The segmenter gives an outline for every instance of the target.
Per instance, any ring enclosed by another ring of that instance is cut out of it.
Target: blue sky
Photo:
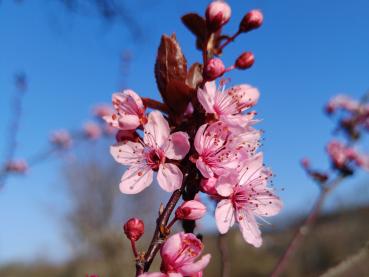
[[[285,188],[280,194],[286,204],[282,217],[296,211],[307,211],[318,191],[312,182],[307,179],[299,165],[300,157],[309,156],[315,165],[326,168],[327,162],[323,149],[330,136],[334,124],[322,114],[322,108],[327,100],[334,95],[343,92],[359,98],[369,87],[368,77],[369,63],[369,18],[367,13],[369,6],[368,0],[345,1],[341,0],[319,1],[270,0],[238,1],[229,1],[233,9],[233,18],[225,29],[232,32],[245,12],[252,8],[260,8],[265,16],[265,23],[262,29],[241,37],[225,51],[224,60],[228,66],[244,50],[252,50],[256,57],[255,66],[249,71],[229,73],[233,83],[250,83],[261,90],[261,98],[257,108],[266,139],[264,148],[266,163],[273,168],[277,176],[274,182],[279,189]],[[153,65],[161,33],[176,33],[189,62],[200,61],[200,53],[193,49],[194,39],[180,23],[179,17],[186,12],[195,11],[202,13],[208,1],[163,0],[147,5],[148,1],[136,1],[130,9],[140,23],[144,33],[144,39],[135,44],[124,27],[116,24],[110,25],[93,16],[70,15],[59,4],[45,1],[26,1],[21,5],[16,5],[11,1],[2,1],[0,5],[0,134],[0,151],[4,150],[4,136],[9,118],[11,98],[14,92],[13,77],[15,72],[22,71],[27,73],[29,80],[29,89],[26,93],[17,156],[26,157],[43,148],[51,130],[63,127],[75,129],[88,117],[89,110],[95,103],[110,102],[111,93],[122,88],[123,79],[120,72],[120,54],[125,50],[132,51],[134,58],[129,75],[123,80],[127,85],[144,96],[158,98],[153,72]],[[51,161],[32,169],[26,178],[11,178],[0,194],[0,263],[18,259],[27,260],[46,255],[55,261],[68,255],[59,219],[54,217],[69,206],[62,189],[58,187],[60,162]],[[365,174],[359,174],[354,180],[338,189],[331,199],[330,205],[348,195],[353,195],[365,179]]]

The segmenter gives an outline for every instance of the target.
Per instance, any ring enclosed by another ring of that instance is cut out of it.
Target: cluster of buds
[[[68,149],[72,144],[72,138],[70,134],[67,130],[59,130],[52,133],[50,138],[50,142],[58,148],[63,149]]]
[[[28,165],[26,161],[24,160],[11,160],[13,161],[8,161],[5,166],[5,171],[11,173],[23,174],[27,171],[28,167]]]
[[[369,104],[364,101],[359,102],[345,95],[338,95],[331,99],[327,104],[325,109],[327,114],[331,116],[338,114],[340,115],[338,127],[338,129],[344,131],[350,138],[355,140],[359,138],[362,132],[369,132]]]
[[[269,185],[269,180],[273,175],[271,170],[264,165],[264,157],[259,148],[262,132],[254,127],[258,122],[252,109],[258,103],[260,92],[252,85],[242,84],[227,88],[224,80],[217,80],[226,72],[234,68],[247,69],[254,63],[254,55],[250,52],[242,53],[233,66],[226,68],[218,56],[226,45],[242,33],[248,32],[261,26],[263,17],[260,11],[252,11],[245,15],[236,34],[231,37],[221,35],[222,26],[230,20],[231,8],[223,1],[214,1],[208,6],[204,18],[195,14],[189,14],[182,18],[187,27],[197,34],[205,34],[205,37],[197,37],[203,47],[203,65],[193,64],[187,72],[187,62],[175,37],[163,36],[158,52],[155,68],[155,77],[164,103],[141,97],[133,90],[126,90],[112,94],[112,101],[114,112],[106,114],[99,113],[106,122],[117,131],[116,142],[110,149],[112,157],[127,168],[122,177],[119,186],[121,192],[127,194],[138,194],[151,185],[155,176],[159,186],[165,191],[173,194],[165,208],[160,210],[155,234],[148,251],[143,255],[138,255],[134,242],[143,234],[143,223],[136,219],[129,220],[124,226],[124,231],[131,242],[134,254],[137,259],[138,276],[202,276],[202,272],[210,259],[210,255],[206,255],[196,262],[203,248],[203,243],[193,234],[195,226],[194,222],[202,218],[207,212],[206,206],[197,199],[202,192],[203,197],[209,197],[216,202],[215,219],[219,232],[225,234],[234,224],[238,224],[244,240],[255,247],[261,247],[262,238],[257,219],[276,215],[282,209],[282,202]],[[161,273],[144,273],[150,265],[153,257],[159,249],[162,257]],[[187,234],[179,233],[169,236],[172,225],[180,219]],[[172,214],[180,196],[185,200]],[[187,20],[195,18],[197,23],[186,24]],[[166,239],[164,245],[157,242]]]
[[[337,95],[330,100],[325,107],[326,113],[330,116],[337,114],[341,115],[338,120],[338,129],[343,131],[346,135],[348,142],[344,143],[338,140],[334,139],[329,142],[326,147],[326,150],[331,163],[333,172],[323,171],[312,169],[310,163],[307,159],[303,159],[301,163],[307,174],[325,188],[327,181],[332,179],[331,176],[337,174],[342,177],[346,177],[354,174],[355,170],[359,168],[369,171],[369,155],[362,153],[352,146],[360,137],[362,131],[369,131],[369,104],[364,103],[367,101],[357,101],[345,95]]]

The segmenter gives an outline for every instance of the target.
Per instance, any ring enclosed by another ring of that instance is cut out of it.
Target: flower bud
[[[175,213],[175,215],[177,219],[192,220],[197,220],[201,218],[205,215],[206,211],[206,206],[199,201],[195,200],[185,201],[180,207],[178,207]]]
[[[243,70],[250,68],[254,63],[255,59],[254,60],[254,56],[252,52],[243,52],[237,59],[235,65],[236,68]]]
[[[310,161],[308,158],[303,158],[300,162],[302,167],[307,170],[308,168],[309,170],[311,166]]]
[[[228,22],[231,16],[231,10],[230,6],[226,3],[221,1],[214,1],[208,5],[206,12],[206,20],[209,30],[214,32],[218,30],[224,25]]]
[[[204,69],[205,77],[206,77],[208,81],[212,81],[219,77],[223,75],[225,71],[225,67],[222,61],[218,58],[213,58],[209,60]]]
[[[131,218],[124,224],[123,228],[124,232],[129,240],[136,241],[144,234],[144,223],[142,220],[135,218]]]
[[[262,25],[263,21],[263,14],[258,10],[252,10],[245,15],[242,20],[239,27],[239,32],[247,32],[258,28]]]
[[[28,165],[26,161],[24,160],[13,160],[6,163],[5,169],[7,172],[16,173],[22,174],[26,172],[28,168]]]
[[[83,127],[83,131],[86,138],[88,139],[95,140],[99,139],[102,133],[102,131],[100,127],[96,123],[92,122],[87,122]]]

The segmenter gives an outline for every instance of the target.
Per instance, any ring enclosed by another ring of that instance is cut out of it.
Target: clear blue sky
[[[278,188],[285,188],[281,195],[286,205],[282,216],[296,211],[307,212],[318,190],[305,176],[299,165],[300,157],[310,156],[315,165],[326,167],[327,163],[323,149],[330,136],[333,125],[322,113],[322,107],[329,98],[342,91],[358,98],[369,88],[369,15],[369,2],[365,0],[346,1],[342,0],[320,1],[271,0],[247,1],[234,0],[229,1],[233,9],[233,18],[226,30],[234,30],[244,12],[252,8],[261,8],[265,16],[265,23],[262,29],[237,39],[237,43],[228,48],[224,57],[225,63],[230,65],[242,50],[252,50],[256,55],[256,64],[250,71],[229,73],[233,84],[247,82],[261,89],[261,99],[257,109],[263,121],[260,125],[265,131],[265,156],[267,164],[273,168],[277,176],[274,182]],[[61,8],[59,4],[48,1],[26,1],[21,5],[15,5],[11,0],[0,3],[0,151],[3,151],[5,132],[9,117],[9,105],[13,92],[13,74],[20,70],[26,71],[29,79],[29,89],[26,95],[17,157],[26,157],[43,147],[50,131],[60,127],[77,128],[88,116],[89,109],[96,103],[111,101],[111,93],[121,88],[122,80],[119,56],[122,50],[133,50],[134,60],[126,84],[142,95],[158,98],[153,72],[156,50],[161,34],[175,32],[189,61],[194,62],[200,60],[200,53],[193,49],[194,39],[181,24],[179,18],[185,12],[195,11],[202,13],[208,1],[162,0],[146,6],[149,1],[136,1],[131,8],[145,32],[144,40],[138,45],[133,44],[126,30],[120,26],[103,23],[99,18],[72,15]],[[18,259],[27,260],[47,254],[51,259],[58,260],[67,256],[61,223],[55,216],[68,207],[68,201],[58,185],[60,179],[58,175],[59,163],[54,161],[33,168],[26,178],[11,178],[6,186],[0,193],[0,263]],[[347,194],[353,194],[365,177],[361,173],[355,180],[339,189],[332,199],[340,199]]]

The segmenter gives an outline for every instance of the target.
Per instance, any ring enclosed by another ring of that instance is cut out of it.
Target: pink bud
[[[244,70],[249,68],[253,65],[255,60],[252,52],[243,52],[237,59],[235,65],[236,68]]]
[[[54,132],[53,132],[50,138],[50,142],[56,146],[57,147],[62,149],[66,149],[70,147],[72,143],[72,139],[69,132],[66,130],[59,130]]]
[[[218,58],[213,58],[209,60],[204,70],[205,75],[208,81],[212,81],[219,77],[223,75],[225,71],[225,67],[222,61]]]
[[[93,115],[99,118],[101,118],[105,116],[111,116],[114,112],[114,111],[110,105],[105,104],[102,104],[95,106],[92,111]]]
[[[206,206],[199,201],[195,200],[185,201],[180,207],[178,207],[175,213],[177,219],[193,220],[197,220],[201,218],[205,215],[206,211]]]
[[[214,1],[208,5],[206,12],[206,19],[207,25],[210,30],[214,32],[218,30],[224,25],[228,22],[231,16],[231,10],[230,6],[226,3],[221,1]]]
[[[17,173],[22,174],[26,172],[28,168],[28,165],[26,161],[24,160],[14,160],[7,162],[7,163],[5,168],[7,172]]]
[[[88,139],[96,140],[97,139],[101,136],[102,132],[101,128],[97,124],[92,122],[89,122],[85,124],[83,128],[84,134]]]
[[[309,169],[310,167],[310,160],[306,158],[304,158],[301,160],[301,164],[304,169]]]
[[[144,223],[142,220],[135,218],[131,218],[124,224],[123,228],[124,232],[129,240],[136,241],[144,234]]]
[[[258,10],[252,10],[245,15],[242,20],[239,27],[239,32],[247,32],[258,28],[262,25],[263,21],[263,14]]]

